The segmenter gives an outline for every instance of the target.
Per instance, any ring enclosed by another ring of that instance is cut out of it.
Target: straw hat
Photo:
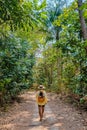
[[[38,89],[45,89],[45,87],[43,85],[39,85]]]

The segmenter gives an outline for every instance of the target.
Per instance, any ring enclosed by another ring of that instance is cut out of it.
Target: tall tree
[[[82,8],[81,8],[83,4],[82,1],[83,0],[78,0],[78,4],[79,16],[81,25],[82,35],[85,41],[87,38],[87,29],[85,20],[83,16],[83,12]]]

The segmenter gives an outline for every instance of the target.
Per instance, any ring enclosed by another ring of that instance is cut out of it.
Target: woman
[[[47,96],[45,91],[45,87],[42,85],[41,84],[38,88],[38,92],[36,94],[36,103],[37,101],[39,111],[40,121],[42,121],[44,110],[45,105],[47,102]]]

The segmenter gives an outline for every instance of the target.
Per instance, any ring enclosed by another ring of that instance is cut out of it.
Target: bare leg
[[[42,106],[42,118],[43,116],[44,110],[44,106]]]
[[[44,105],[42,108],[42,113],[44,113]]]
[[[39,111],[40,121],[42,121],[42,106],[38,106]]]
[[[38,106],[39,111],[40,121],[42,121],[44,110],[44,106]]]

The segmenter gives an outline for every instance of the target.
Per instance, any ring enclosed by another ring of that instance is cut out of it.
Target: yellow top
[[[47,96],[45,91],[43,90],[41,90],[37,92],[36,95],[36,101],[38,105],[45,105],[47,102]],[[44,95],[44,100],[42,101],[38,100],[39,92],[42,91]]]

